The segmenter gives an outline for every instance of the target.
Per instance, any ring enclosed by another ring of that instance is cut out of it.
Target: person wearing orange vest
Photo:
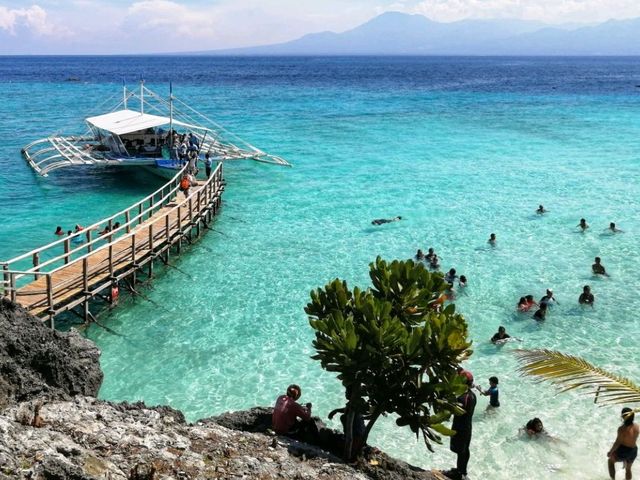
[[[180,181],[180,190],[184,193],[185,197],[185,198],[189,196],[189,190],[192,184],[191,178],[189,174],[185,173],[182,177]]]

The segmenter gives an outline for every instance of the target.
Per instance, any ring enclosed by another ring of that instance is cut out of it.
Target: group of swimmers
[[[120,222],[116,222],[110,227],[109,224],[105,225],[102,230],[98,232],[98,235],[103,236],[108,234],[113,231],[117,230],[120,226]],[[66,233],[67,236],[71,236],[72,234],[76,234],[86,229],[81,224],[76,224],[74,230],[75,231],[69,230]],[[61,237],[61,236],[65,236],[65,233],[61,226],[57,226],[54,235]],[[75,237],[72,242],[79,243],[83,242],[83,239],[79,236]],[[89,228],[89,230],[93,230],[95,228]]]

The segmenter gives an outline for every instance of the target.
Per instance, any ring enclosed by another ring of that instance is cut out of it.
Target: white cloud
[[[422,0],[416,5],[407,9],[415,13],[419,13],[438,21],[453,21],[468,18],[514,18],[544,21],[550,23],[575,22],[594,22],[603,21],[613,18],[627,18],[640,16],[640,2],[636,0],[469,0]]]
[[[15,36],[17,28],[24,27],[36,35],[46,36],[57,35],[66,36],[71,33],[67,28],[59,26],[51,22],[46,11],[41,7],[37,5],[33,5],[27,8],[11,9],[6,7],[0,6],[0,29],[8,32]]]

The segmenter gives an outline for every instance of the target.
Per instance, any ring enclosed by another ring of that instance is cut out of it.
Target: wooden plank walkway
[[[168,264],[172,248],[179,254],[184,241],[192,242],[194,235],[198,237],[220,209],[223,189],[222,165],[220,163],[210,178],[191,188],[188,197],[179,191],[179,174],[153,194],[122,212],[100,222],[79,233],[2,263],[4,295],[23,306],[31,313],[49,321],[53,328],[55,316],[72,310],[88,321],[92,316],[89,308],[91,300],[98,299],[110,300],[111,288],[123,282],[135,285],[137,274],[145,267],[149,277],[153,275],[154,261],[158,258]],[[33,267],[26,270],[11,270],[13,266],[28,258],[33,258]],[[112,228],[110,232],[94,239],[91,232],[105,223]],[[62,245],[65,251],[42,263],[38,260],[59,250]],[[86,236],[86,243],[72,250],[71,243],[82,239]],[[124,216],[123,223],[119,225],[115,220]],[[83,307],[82,313],[75,312],[76,307]]]

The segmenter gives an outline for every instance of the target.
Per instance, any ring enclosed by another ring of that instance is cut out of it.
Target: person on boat
[[[489,239],[487,243],[488,243],[492,246],[496,246],[497,241],[496,239],[496,235],[495,233],[491,233]]]
[[[527,306],[527,310],[529,310],[534,306],[538,306],[538,303],[534,301],[533,295],[526,295],[525,298]]]
[[[542,297],[539,303],[540,306],[545,305],[545,307],[551,306],[554,304],[558,304],[558,302],[553,293],[553,291],[551,288],[547,288],[545,296]]]
[[[497,333],[495,333],[491,339],[491,343],[495,344],[499,342],[503,343],[505,341],[511,338],[511,336],[507,334],[506,330],[504,326],[500,326]]]
[[[275,433],[283,435],[294,433],[303,428],[305,424],[311,421],[311,415],[312,403],[307,403],[305,407],[301,406],[297,401],[301,396],[302,392],[298,385],[292,384],[287,389],[286,394],[278,397],[275,404],[272,416],[272,427]]]
[[[581,218],[579,224],[578,223],[577,227],[581,228],[581,231],[584,232],[589,228],[589,226],[584,218]]]
[[[64,236],[65,234],[61,226],[57,226],[55,232],[53,233],[57,236]]]
[[[607,230],[612,232],[613,233],[623,233],[623,230],[617,228],[615,223],[613,222],[611,222]]]
[[[376,219],[371,222],[372,224],[377,226],[388,223],[396,222],[401,220],[403,218],[400,216],[398,216],[391,219]]]
[[[179,147],[178,152],[179,159],[181,164],[184,165],[187,161],[187,153],[188,151],[186,142],[182,142]]]
[[[470,458],[470,444],[472,436],[472,420],[477,400],[475,395],[472,390],[473,386],[473,376],[471,372],[462,369],[459,373],[463,378],[466,386],[466,390],[457,400],[458,405],[464,410],[464,414],[454,416],[451,428],[455,433],[450,440],[450,450],[457,454],[457,464],[455,469],[444,473],[450,478],[454,478],[467,479],[467,469]]]
[[[189,195],[189,189],[191,188],[193,181],[192,183],[192,178],[190,174],[186,172],[185,172],[182,177],[180,181],[179,188],[184,194],[186,199]]]
[[[548,212],[548,209],[547,211],[541,203],[536,211],[536,212],[538,215],[542,215]]]
[[[476,388],[480,393],[481,395],[490,397],[489,402],[489,406],[495,408],[500,407],[499,396],[499,392],[498,388],[499,380],[496,376],[489,377],[489,383],[490,387],[486,390],[482,390],[481,386],[477,385]]]
[[[640,434],[640,426],[634,423],[635,414],[631,408],[626,407],[621,410],[621,415],[623,423],[618,429],[616,439],[607,455],[608,459],[608,467],[610,478],[615,480],[615,462],[622,462],[625,469],[625,479],[632,479],[632,474],[631,469],[638,452],[637,441]]]
[[[595,300],[594,296],[591,292],[590,287],[586,284],[583,288],[583,293],[580,295],[579,299],[579,303],[582,305],[588,305],[593,306]]]
[[[543,436],[547,434],[544,428],[543,422],[537,416],[527,422],[525,426],[525,430],[529,437],[538,437]]]
[[[206,153],[204,162],[205,166],[206,177],[209,178],[212,172],[212,161],[209,153]]]
[[[605,268],[601,263],[601,258],[599,257],[595,257],[594,262],[595,262],[592,266],[592,270],[595,275],[599,275],[608,276],[608,275]]]
[[[534,314],[533,317],[536,321],[543,321],[546,319],[547,309],[547,303],[540,303],[539,308]]]
[[[453,284],[458,277],[456,273],[456,269],[455,268],[451,268],[444,278],[445,282],[449,283],[450,285],[454,285]]]

